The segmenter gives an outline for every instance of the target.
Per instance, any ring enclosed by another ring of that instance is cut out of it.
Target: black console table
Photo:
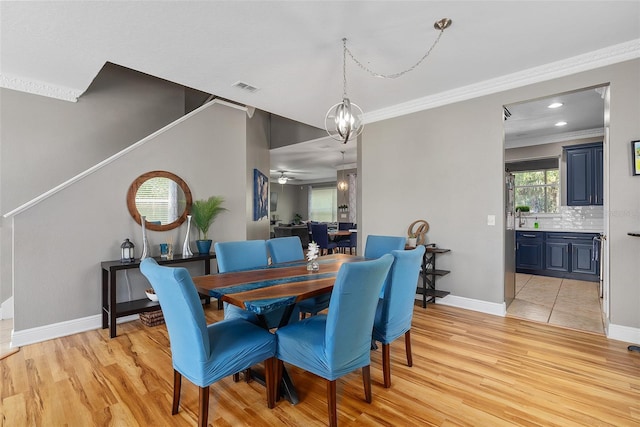
[[[423,257],[420,275],[422,276],[422,286],[417,288],[416,293],[422,295],[422,308],[426,308],[427,302],[431,302],[435,303],[436,298],[441,298],[447,296],[450,292],[436,289],[436,277],[441,277],[451,272],[447,270],[436,269],[436,255],[450,252],[450,249],[439,248],[434,245],[425,245],[425,252]]]
[[[120,270],[135,269],[139,269],[140,264],[140,260],[136,259],[134,262],[106,261],[101,262],[102,280],[102,329],[110,328],[110,338],[116,337],[116,319],[124,316],[157,310],[159,309],[159,303],[152,301],[147,298],[125,302],[116,303],[116,272]],[[211,273],[210,260],[217,258],[215,254],[195,254],[192,256],[184,257],[181,255],[174,255],[173,259],[154,257],[158,264],[164,265],[175,264],[199,261],[203,261],[205,270],[204,274],[207,275]],[[202,296],[207,304],[210,303],[210,296]]]

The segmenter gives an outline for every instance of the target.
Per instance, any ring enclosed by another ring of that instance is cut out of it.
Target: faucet
[[[522,211],[520,210],[517,211],[518,215],[518,227],[521,228],[525,225],[526,225],[526,218],[523,219],[522,216]]]

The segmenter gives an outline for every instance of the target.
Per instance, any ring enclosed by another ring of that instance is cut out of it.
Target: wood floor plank
[[[371,366],[373,403],[365,403],[360,369],[338,380],[338,420],[342,426],[397,426],[408,425],[443,426],[640,426],[640,354],[627,351],[627,343],[607,339],[603,336],[515,318],[506,318],[438,305],[431,305],[426,309],[415,307],[412,337],[414,367],[407,367],[403,339],[391,344],[392,388],[383,388],[380,350],[372,352]],[[0,413],[3,425],[12,426],[66,425],[125,426],[167,425],[192,426],[197,421],[198,388],[183,380],[180,412],[171,416],[172,383],[173,377],[168,337],[164,326],[147,327],[136,321],[119,325],[119,337],[110,340],[107,330],[91,331],[24,347],[19,352],[0,361],[2,403]],[[267,409],[265,388],[256,382],[235,382],[226,377],[211,387],[209,424],[217,426],[321,426],[327,423],[325,380],[294,367],[288,367],[301,400],[296,407],[281,399],[274,409]],[[212,306],[204,310],[209,322],[220,320],[223,314]]]

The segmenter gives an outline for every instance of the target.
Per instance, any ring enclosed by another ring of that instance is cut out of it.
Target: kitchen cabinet
[[[549,232],[517,231],[516,236],[516,271],[522,273],[574,279],[580,280],[599,281],[599,262],[594,259],[594,251],[593,238],[600,234],[594,233],[564,232]]]
[[[567,162],[567,206],[573,206],[598,205],[603,205],[603,147],[601,142],[596,144],[584,144],[565,147],[566,158]]]
[[[543,270],[543,232],[526,232],[518,231],[516,234],[516,268],[518,269]]]

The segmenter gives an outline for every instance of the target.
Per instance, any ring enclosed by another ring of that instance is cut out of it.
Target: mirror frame
[[[149,179],[161,177],[170,179],[178,184],[185,194],[185,209],[181,216],[171,223],[162,225],[158,225],[147,222],[145,223],[146,229],[154,231],[166,231],[174,229],[178,227],[185,221],[187,216],[191,210],[192,202],[192,195],[189,187],[181,178],[171,172],[163,171],[151,171],[141,175],[133,181],[129,188],[127,196],[127,204],[129,212],[136,222],[141,226],[141,216],[137,208],[135,200],[137,192],[140,186]]]

